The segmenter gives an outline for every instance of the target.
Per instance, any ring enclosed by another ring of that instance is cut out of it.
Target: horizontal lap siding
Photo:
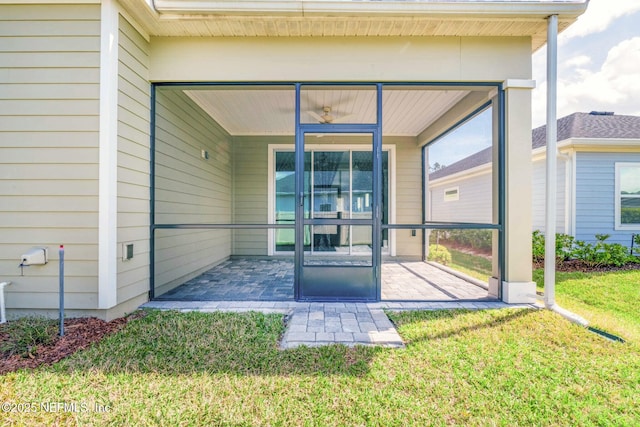
[[[97,309],[98,241],[98,210],[100,15],[100,5],[35,5],[0,5],[0,281],[10,281],[14,284],[7,289],[7,308],[36,309],[56,308],[58,295],[58,244],[65,244],[65,267],[66,307],[72,309]],[[20,255],[34,246],[48,246],[49,264],[25,268],[23,277],[18,267]]]
[[[429,187],[431,203],[430,211],[431,213],[431,220],[436,221],[466,222],[481,223],[492,223],[492,172],[489,170],[485,173],[449,183],[436,183]],[[458,200],[448,201],[444,201],[444,191],[456,187],[458,188]]]
[[[546,161],[543,159],[533,162],[532,195],[532,218],[533,230],[539,230],[544,232],[545,228],[546,185]],[[557,193],[556,228],[556,233],[569,233],[565,226],[566,206],[567,201],[566,186],[567,181],[566,172],[566,160],[557,159],[557,185],[556,189]]]
[[[414,138],[384,138],[383,143],[396,146],[396,223],[401,224],[422,223],[422,149],[418,147]],[[395,230],[396,242],[396,255],[401,256],[420,256],[422,252],[422,242],[421,233],[417,231],[416,236],[411,236],[411,230]]]
[[[595,241],[595,234],[609,234],[608,243],[619,243],[630,247],[632,230],[615,230],[615,162],[640,162],[640,153],[592,153],[578,152],[577,157],[576,184],[576,239],[592,242]]]
[[[117,234],[118,248],[118,282],[117,302],[121,303],[149,291],[149,245],[150,155],[150,84],[148,80],[148,58],[149,44],[125,18],[119,16],[118,87],[118,208]],[[123,244],[134,244],[134,258],[127,261],[122,261]]]
[[[293,144],[293,137],[271,138],[249,137],[234,138],[233,149],[234,171],[234,223],[268,223],[267,211],[268,159],[268,142],[285,144],[289,143]],[[267,230],[235,230],[233,234],[233,255],[267,255]]]
[[[157,224],[205,223],[231,223],[231,148],[228,134],[221,128],[180,90],[159,88],[157,92],[156,113],[156,168],[155,211]],[[158,230],[156,234],[155,261],[155,276],[156,296],[165,292],[229,257],[231,253],[231,230]],[[201,150],[209,151],[209,160],[201,158]]]

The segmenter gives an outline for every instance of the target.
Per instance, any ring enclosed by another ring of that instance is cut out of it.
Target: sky
[[[640,0],[591,0],[586,12],[571,26],[558,36],[558,118],[577,112],[610,111],[619,114],[640,115]],[[534,128],[544,124],[546,120],[546,46],[533,55],[533,77],[538,87],[533,91],[532,118]]]
[[[587,11],[573,24],[558,36],[558,84],[557,117],[561,118],[575,112],[608,111],[618,114],[640,115],[640,0],[590,0]],[[451,164],[491,144],[489,114],[483,114],[464,127],[448,135],[430,148],[430,163]],[[532,75],[537,84],[532,94],[532,124],[534,129],[546,123],[546,89],[547,50],[545,46],[532,55]]]

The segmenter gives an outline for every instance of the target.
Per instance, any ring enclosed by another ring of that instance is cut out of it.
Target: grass
[[[0,343],[0,354],[9,354],[7,355],[19,354],[25,356],[31,355],[33,348],[40,344],[48,344],[55,338],[57,330],[55,321],[41,317],[25,317],[18,320],[7,323],[4,330],[8,337],[8,340]]]
[[[340,425],[402,426],[453,425],[636,425],[639,419],[640,347],[634,342],[614,344],[547,311],[519,310],[455,311],[410,312],[390,314],[407,343],[406,350],[335,346],[278,351],[276,343],[284,328],[281,316],[252,313],[185,313],[150,311],[147,316],[131,321],[123,331],[53,366],[1,376],[0,401],[15,404],[14,410],[1,414],[6,425],[226,425],[323,426]],[[34,413],[19,413],[17,403],[34,404]]]
[[[484,257],[466,253],[453,249],[449,249],[452,259],[452,263],[448,266],[453,269],[461,272],[477,279],[487,282],[492,274],[492,268],[491,261]]]
[[[590,273],[576,272],[556,272],[556,301],[561,306],[585,317],[592,325],[628,339],[640,342],[640,270]],[[539,291],[543,290],[543,277],[545,272],[541,269],[536,269],[533,274]]]

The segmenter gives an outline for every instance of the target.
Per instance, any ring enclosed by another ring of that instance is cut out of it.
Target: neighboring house
[[[381,257],[420,257],[425,247],[418,230],[440,226],[423,222],[425,169],[422,159],[424,146],[481,109],[494,107],[495,148],[506,153],[501,196],[494,198],[491,210],[508,214],[483,226],[499,231],[502,257],[494,260],[493,294],[509,302],[531,301],[535,291],[530,268],[530,157],[522,154],[531,144],[531,54],[545,44],[551,14],[562,32],[586,10],[587,1],[307,1],[39,0],[0,2],[0,282],[8,282],[6,303],[10,314],[55,311],[58,305],[58,245],[65,244],[66,313],[114,318],[235,256],[287,256],[295,260],[295,297],[300,300],[380,300]],[[34,247],[48,247],[49,263],[19,268],[21,256]],[[317,255],[335,255],[329,263]]]
[[[557,195],[557,215],[556,232],[569,234],[580,240],[594,242],[596,234],[610,234],[609,242],[630,246],[632,235],[640,233],[640,117],[614,114],[610,112],[592,112],[588,113],[575,113],[558,120]],[[431,193],[431,218],[440,218],[447,215],[458,221],[465,221],[467,212],[489,212],[491,169],[491,146],[429,175],[429,186]],[[546,125],[532,130],[533,183],[532,200],[533,209],[532,229],[545,232]],[[448,200],[444,194],[446,188],[456,192],[456,200]]]

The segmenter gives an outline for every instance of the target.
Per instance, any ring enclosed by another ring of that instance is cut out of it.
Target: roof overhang
[[[492,1],[479,0],[455,1],[367,1],[335,0],[223,1],[201,0],[119,0],[125,10],[134,17],[150,36],[269,37],[414,36],[462,37],[469,36],[528,36],[532,38],[532,51],[546,43],[547,16],[558,15],[559,31],[563,30],[573,23],[587,8],[588,0]]]

